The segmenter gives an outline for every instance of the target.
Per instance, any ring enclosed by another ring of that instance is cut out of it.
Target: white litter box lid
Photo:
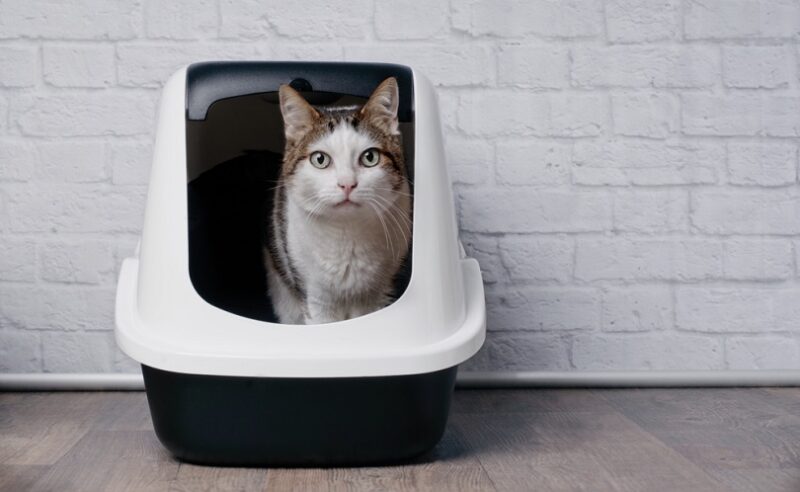
[[[475,354],[485,339],[485,302],[480,269],[475,259],[465,258],[457,238],[452,195],[446,169],[436,99],[431,84],[414,71],[415,176],[412,274],[407,288],[397,301],[381,310],[355,319],[320,325],[283,325],[242,317],[209,304],[195,290],[189,276],[185,112],[186,68],[172,76],[163,91],[142,239],[138,257],[124,260],[119,277],[116,305],[116,339],[122,351],[140,363],[163,370],[195,374],[254,377],[356,377],[419,374],[453,367]]]

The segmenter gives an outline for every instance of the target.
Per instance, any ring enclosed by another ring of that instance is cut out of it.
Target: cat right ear
[[[297,141],[310,131],[319,114],[299,93],[288,85],[280,85],[279,92],[280,107],[283,118],[286,141]]]

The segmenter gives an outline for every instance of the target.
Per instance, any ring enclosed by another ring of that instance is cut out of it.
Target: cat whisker
[[[403,237],[404,242],[408,245],[408,237],[405,232],[402,224],[395,217],[393,213],[384,205],[377,201],[372,202],[387,214],[387,216],[393,220],[399,231]]]
[[[372,189],[380,191],[387,191],[397,195],[406,196],[412,198],[413,198],[413,194],[400,191],[401,190],[395,190],[391,188],[379,187],[375,187]]]
[[[286,187],[288,183],[284,182],[279,182],[276,186],[263,190],[268,192],[270,191],[274,191],[278,189]]]
[[[380,208],[383,210],[397,223],[398,227],[403,228],[398,221],[397,216],[401,219],[410,233],[413,228],[413,224],[410,218],[403,214],[398,205],[394,203],[389,203],[387,199],[378,195],[370,194],[370,197],[381,201],[383,206]]]
[[[375,195],[374,197],[382,201],[386,207],[389,212],[396,213],[410,228],[412,225],[412,221],[404,214],[400,211],[397,204],[389,202],[387,199],[379,195]]]
[[[369,200],[366,202],[375,213],[381,224],[385,239],[387,247],[390,250],[393,257],[396,257],[393,241],[390,240],[388,229],[382,217],[380,212],[373,202]]]
[[[305,218],[305,223],[309,223],[312,217],[321,207],[324,203],[324,197],[317,196],[308,201],[314,200],[314,204],[308,211]]]

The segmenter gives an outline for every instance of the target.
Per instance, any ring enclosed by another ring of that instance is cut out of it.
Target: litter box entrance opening
[[[269,322],[277,322],[267,292],[266,272],[263,263],[263,234],[268,234],[272,196],[279,176],[284,146],[284,133],[277,92],[273,91],[225,98],[212,103],[203,120],[186,120],[187,147],[189,270],[191,281],[198,294],[208,303],[237,315]],[[340,93],[318,91],[301,93],[312,105],[361,105],[366,98]],[[405,155],[410,177],[413,182],[413,121],[401,121]],[[411,251],[395,283],[395,299],[404,292],[410,277]]]

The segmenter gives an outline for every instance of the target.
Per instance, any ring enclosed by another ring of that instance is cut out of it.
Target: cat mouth
[[[334,204],[334,208],[349,207],[351,206],[356,207],[360,206],[360,204],[351,200],[347,198],[343,200]]]

